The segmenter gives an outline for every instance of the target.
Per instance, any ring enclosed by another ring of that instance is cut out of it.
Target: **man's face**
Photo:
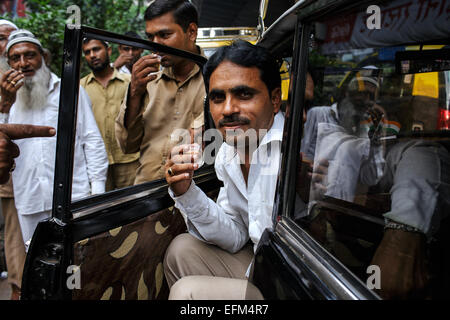
[[[94,71],[100,71],[104,70],[108,66],[110,62],[110,57],[109,59],[111,48],[106,48],[103,43],[99,40],[92,40],[83,45],[83,52],[85,56],[87,62],[90,68]]]
[[[6,47],[10,33],[15,30],[12,26],[6,25],[0,25],[0,53],[2,56],[5,52]]]
[[[347,90],[346,95],[359,110],[365,110],[369,102],[374,102],[375,98],[377,87],[375,79],[370,80],[370,78],[360,77],[358,74],[350,83]]]
[[[242,129],[245,132],[250,129],[255,129],[258,136],[260,129],[268,129],[272,126],[275,113],[279,111],[281,102],[281,88],[276,88],[270,94],[265,84],[260,77],[260,72],[258,68],[254,67],[249,68],[237,65],[228,61],[224,61],[215,69],[210,78],[209,89],[209,101],[211,114],[215,123],[216,127],[226,139],[226,131]],[[238,135],[237,140],[241,139]]]
[[[40,69],[42,65],[43,58],[41,53],[37,45],[27,42],[22,42],[16,44],[11,47],[8,53],[8,62],[10,66],[14,69],[22,72],[25,77],[33,77],[36,73],[36,71]]]
[[[150,41],[183,50],[188,51],[192,51],[195,46],[195,42],[197,34],[197,28],[195,24],[191,23],[186,32],[183,29],[180,25],[175,22],[173,14],[170,12],[150,20],[146,21],[146,35]],[[161,64],[165,67],[169,67],[178,63],[182,58],[177,57],[160,53],[156,53],[162,57]]]
[[[119,54],[121,54],[125,53],[130,55],[133,57],[132,62],[129,66],[130,67],[140,58],[143,51],[143,49],[129,46],[125,45],[119,45],[118,48]]]

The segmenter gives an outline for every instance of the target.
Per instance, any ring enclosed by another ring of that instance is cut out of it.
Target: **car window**
[[[358,23],[363,7],[346,16],[354,20],[349,24],[343,19],[334,18],[334,30],[325,18],[316,24],[309,52],[307,85],[314,83],[313,97],[306,95],[304,107],[307,111],[298,159],[298,172],[296,182],[296,206],[291,218],[365,283],[385,298],[428,298],[441,296],[448,285],[448,214],[450,210],[450,120],[448,56],[444,54],[449,47],[438,41],[429,45],[411,44],[411,34],[393,41],[371,42],[371,38],[355,41],[355,35],[362,26]],[[425,50],[436,55],[434,68],[424,59],[421,63],[431,68],[423,68],[417,72],[403,72],[396,60],[396,53]],[[326,25],[327,35],[319,35],[319,25]],[[343,31],[339,40],[329,33]],[[438,13],[430,12],[429,18],[439,19]],[[410,10],[416,10],[420,4],[414,2]],[[413,45],[399,45],[402,41]],[[428,20],[431,30],[434,24]]]

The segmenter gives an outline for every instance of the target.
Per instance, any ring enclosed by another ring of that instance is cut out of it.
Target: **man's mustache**
[[[226,116],[219,121],[218,123],[219,127],[222,127],[228,124],[239,125],[245,125],[250,124],[250,120],[237,114],[234,114],[230,116]]]

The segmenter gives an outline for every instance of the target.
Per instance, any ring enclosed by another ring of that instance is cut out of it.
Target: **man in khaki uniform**
[[[130,80],[130,76],[119,72],[114,68],[110,66],[110,61],[111,47],[106,43],[102,41],[93,39],[83,39],[83,50],[87,63],[93,72],[81,79],[80,83],[86,90],[91,100],[93,112],[98,126],[104,141],[109,161],[108,173],[105,190],[108,191],[133,185],[138,165],[139,153],[125,154],[121,151],[115,136],[115,127],[114,122],[119,110]]]
[[[200,68],[192,61],[173,56],[156,53],[142,57],[134,64],[129,88],[116,121],[116,135],[122,149],[126,153],[140,151],[139,166],[134,184],[142,183],[164,177],[164,165],[170,149],[176,143],[171,141],[171,134],[177,129],[190,129],[193,125],[195,119],[202,119],[205,91],[203,79]],[[198,54],[202,54],[201,50],[195,43],[197,35],[197,11],[190,1],[184,0],[156,0],[147,9],[145,14],[146,26],[146,34],[151,41]],[[165,67],[160,71],[160,66]]]
[[[8,282],[11,286],[12,289],[11,300],[19,300],[22,277],[22,274],[26,255],[20,226],[14,201],[12,182],[11,177],[6,184],[0,185],[0,192],[2,211],[5,221],[5,253],[8,272]],[[17,30],[17,26],[6,20],[0,20],[0,77],[9,69],[5,55],[5,50],[9,35],[12,31]],[[0,114],[5,111],[0,110]]]

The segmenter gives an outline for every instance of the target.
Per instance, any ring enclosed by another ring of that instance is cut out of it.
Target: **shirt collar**
[[[280,111],[276,114],[275,114],[273,123],[271,127],[267,132],[258,146],[257,151],[264,145],[268,145],[267,148],[270,148],[271,143],[277,141],[282,141],[284,125],[285,120],[284,113]],[[225,151],[224,161],[227,165],[231,165],[234,161],[239,161],[239,157],[234,147],[229,145],[224,141],[222,147],[226,147]]]
[[[164,75],[164,78],[175,80],[175,77],[173,73],[173,69],[174,68],[171,67],[167,68],[163,68],[163,70],[157,77],[155,81],[159,81]],[[201,71],[200,67],[196,64],[195,64],[189,75],[184,82],[188,81],[189,79],[195,75],[200,71]],[[196,46],[199,51],[199,55],[206,57],[204,51],[201,47],[197,46]]]
[[[276,115],[275,113],[273,124],[260,143],[260,146],[266,144],[268,144],[274,141],[282,141],[285,118],[284,115],[282,111],[279,111]]]

